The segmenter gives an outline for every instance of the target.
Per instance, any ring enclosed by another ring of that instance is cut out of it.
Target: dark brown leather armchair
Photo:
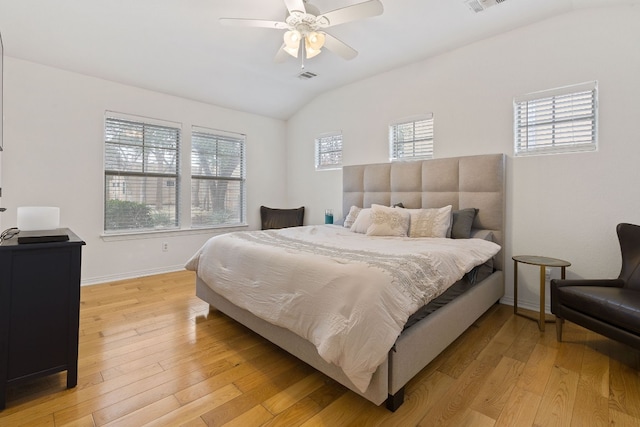
[[[616,227],[622,255],[622,267],[618,279],[588,280],[561,280],[555,279],[551,281],[551,310],[556,316],[557,340],[562,341],[562,328],[564,320],[568,320],[610,338],[627,344],[640,350],[640,226],[622,223]]]
[[[304,221],[304,214],[305,208],[303,207],[292,209],[287,209],[271,208],[264,206],[260,206],[261,224],[261,230],[286,228],[289,227],[302,226]]]

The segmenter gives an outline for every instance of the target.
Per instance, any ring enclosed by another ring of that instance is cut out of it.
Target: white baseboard
[[[86,286],[98,284],[141,277],[184,270],[184,265],[175,265],[173,266],[169,266],[153,269],[136,271],[119,274],[104,276],[89,278],[82,278],[81,282],[81,286]]]
[[[539,301],[534,301],[534,302],[523,300],[518,300],[518,308],[522,308],[528,310],[534,311],[535,312],[539,312]],[[514,300],[512,296],[506,296],[500,299],[500,303],[507,305],[514,306]],[[545,313],[551,313],[549,304],[545,304]]]

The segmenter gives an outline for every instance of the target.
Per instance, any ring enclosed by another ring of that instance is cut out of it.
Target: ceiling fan
[[[369,0],[321,14],[318,9],[304,0],[283,0],[289,13],[284,21],[277,21],[237,18],[220,18],[220,22],[225,25],[245,27],[258,27],[285,30],[283,44],[276,54],[275,62],[283,62],[290,55],[297,58],[302,49],[303,56],[308,59],[318,55],[323,47],[348,60],[355,58],[359,52],[330,34],[326,33],[324,29],[356,20],[379,15],[383,13],[383,6],[380,0]]]

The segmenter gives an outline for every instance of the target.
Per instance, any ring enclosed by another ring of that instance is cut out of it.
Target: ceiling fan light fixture
[[[286,31],[283,36],[284,42],[273,60],[277,62],[283,62],[287,55],[295,57],[311,58],[319,54],[323,47],[347,60],[353,59],[358,55],[356,50],[324,31],[327,28],[343,24],[360,19],[372,17],[382,14],[384,9],[381,0],[362,0],[357,3],[321,14],[318,8],[307,2],[311,0],[283,0],[289,15],[282,21],[236,18],[220,18],[221,24],[242,27],[258,27],[282,30]],[[507,0],[459,0],[467,2],[492,2],[499,3]]]
[[[325,34],[321,32],[314,31],[307,34],[305,42],[307,49],[311,48],[313,49],[320,50],[324,46],[325,40]]]
[[[285,45],[282,49],[283,50],[287,53],[295,58],[299,57],[298,56],[299,48],[298,46],[294,47],[293,48]]]
[[[324,33],[317,32],[313,31],[306,35],[305,40],[305,44],[306,58],[308,59],[312,58],[316,56],[320,53],[325,41],[325,37]]]
[[[291,30],[284,33],[284,41],[287,46],[292,47],[299,45],[300,41],[302,38],[302,36],[300,32],[296,30]]]
[[[285,45],[282,49],[290,55],[296,58],[298,57],[298,53],[302,36],[299,31],[295,30],[286,31],[283,38]]]
[[[310,59],[318,55],[322,51],[319,49],[314,49],[307,46],[305,48],[306,54],[306,58],[309,59]]]

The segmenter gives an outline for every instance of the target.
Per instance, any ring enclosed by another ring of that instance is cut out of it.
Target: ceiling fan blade
[[[285,62],[290,56],[284,49],[286,45],[287,44],[283,44],[276,54],[274,58],[274,62],[279,63]]]
[[[333,36],[329,34],[325,33],[325,40],[324,47],[340,56],[345,59],[350,60],[354,58],[358,55],[357,51],[338,39]]]
[[[380,0],[371,0],[331,11],[317,17],[317,24],[324,28],[328,27],[338,25],[356,20],[379,15],[383,13],[384,8]]]
[[[305,5],[304,4],[303,0],[284,0],[286,7],[290,14],[295,11],[300,11],[298,12],[306,13]]]
[[[252,19],[234,18],[220,18],[219,20],[221,24],[228,26],[243,27],[258,27],[276,29],[288,29],[286,22],[263,20]]]

